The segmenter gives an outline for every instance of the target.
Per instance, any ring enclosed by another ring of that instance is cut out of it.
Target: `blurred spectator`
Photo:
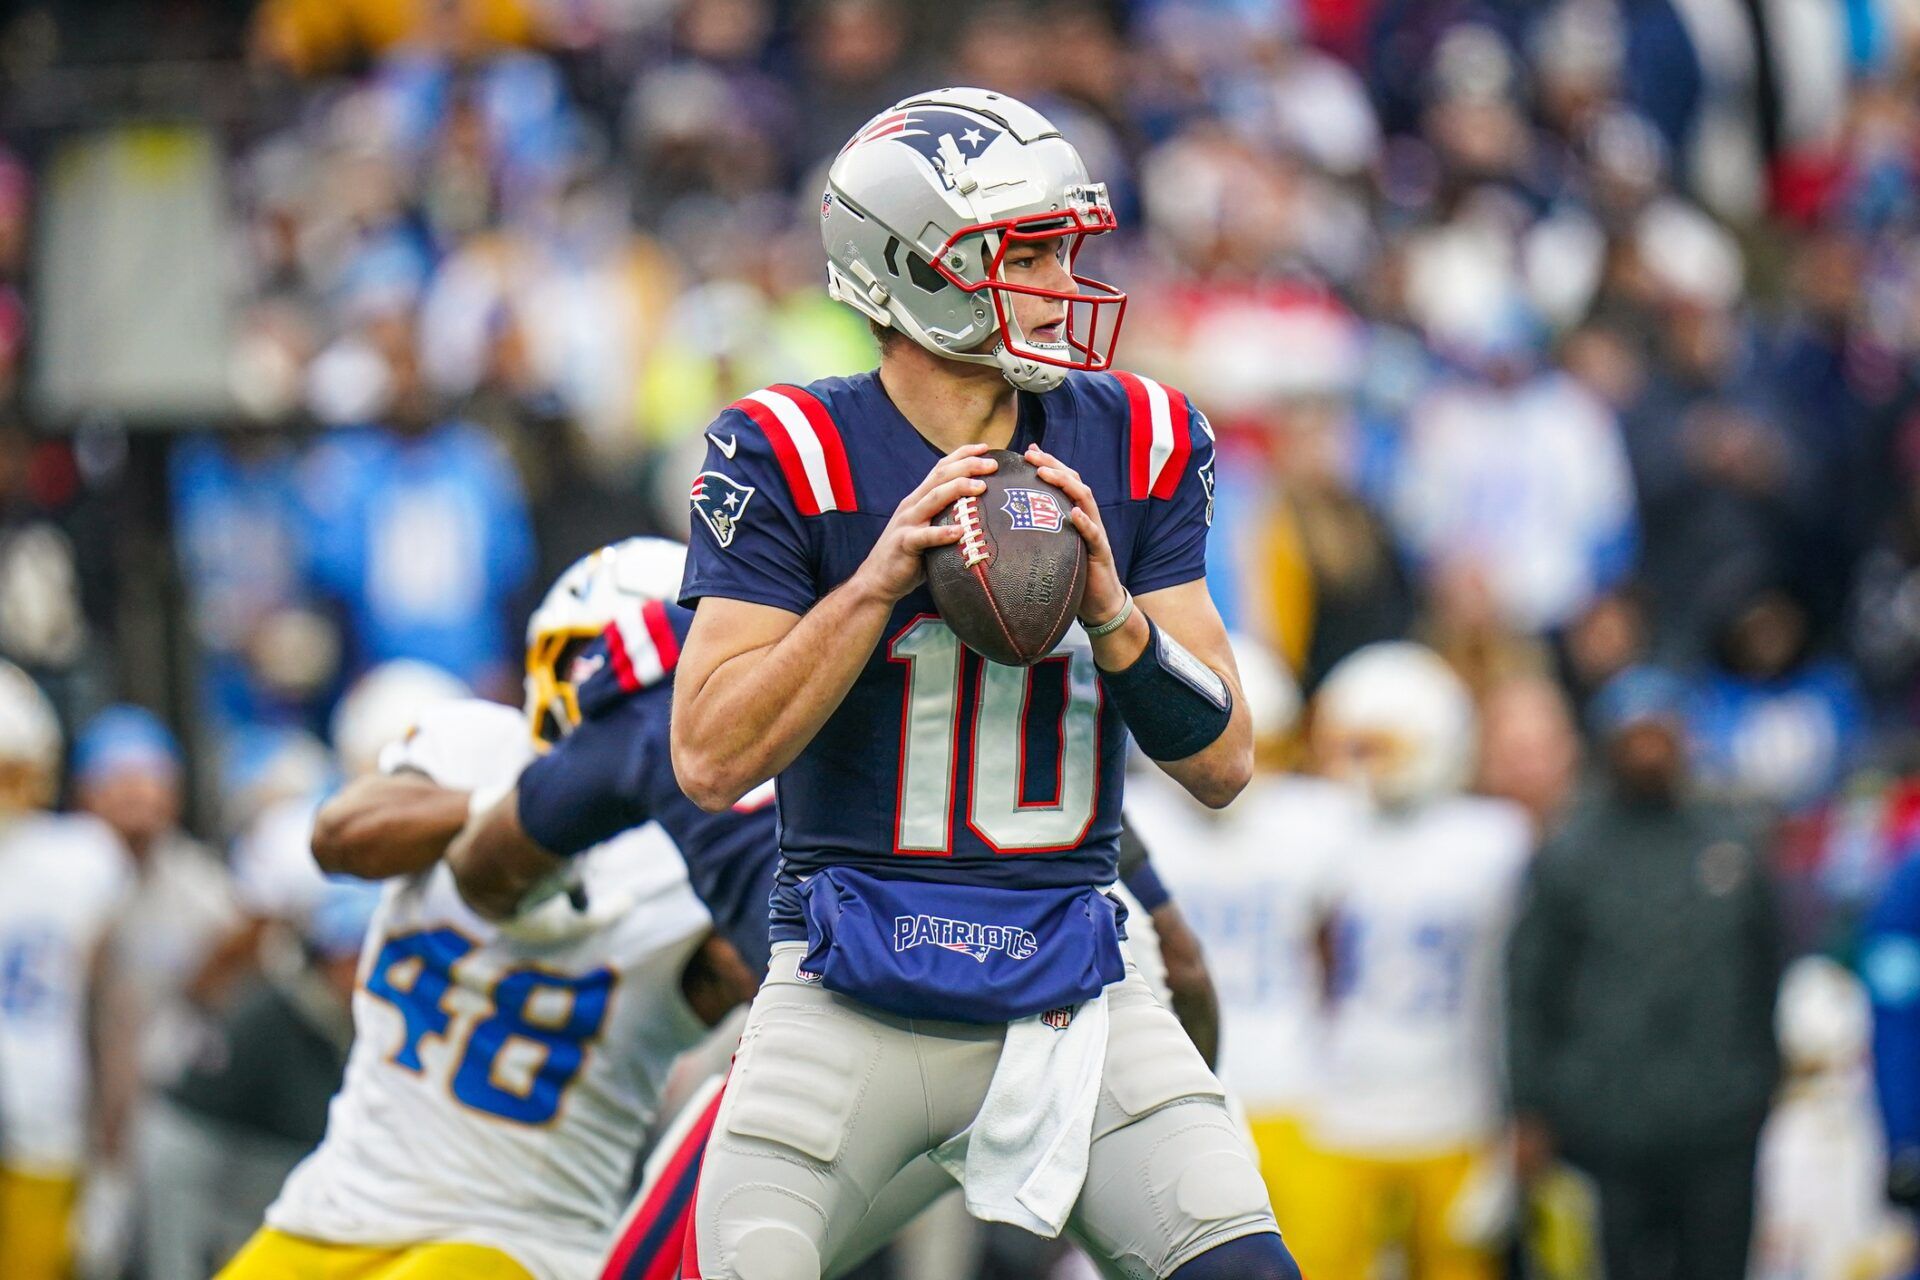
[[[1572,797],[1581,760],[1581,741],[1566,698],[1554,681],[1538,674],[1518,676],[1495,685],[1484,696],[1479,707],[1482,728],[1477,791],[1518,804],[1531,817],[1537,837],[1543,836],[1556,826]]]
[[[308,526],[299,504],[296,457],[286,441],[270,434],[184,440],[173,450],[171,479],[177,553],[189,598],[188,608],[200,654],[201,711],[216,734],[242,726],[305,720],[338,676],[342,643],[336,627],[307,600],[304,576],[309,557]]]
[[[240,921],[225,865],[212,850],[182,830],[183,762],[178,743],[156,716],[142,708],[122,705],[108,708],[89,721],[74,742],[72,772],[76,807],[102,820],[114,833],[129,856],[133,874],[130,896],[115,929],[115,948],[127,967],[126,986],[140,1024],[140,1067],[149,1086],[170,1081],[193,1046],[203,1012],[217,1002],[235,975],[228,966],[214,965],[222,941]]]
[[[82,481],[72,450],[62,443],[35,440],[20,422],[8,416],[0,400],[0,657],[16,662],[46,679],[59,703],[71,705],[74,680],[90,675],[98,681],[111,654],[104,650],[90,610],[104,606],[113,580],[102,521],[84,500]]]
[[[1493,1280],[1513,1220],[1512,1181],[1502,1144],[1507,1125],[1500,1084],[1499,1015],[1502,960],[1519,885],[1533,847],[1526,814],[1507,801],[1460,795],[1471,774],[1477,728],[1467,689],[1433,651],[1403,641],[1362,648],[1333,669],[1315,700],[1314,747],[1329,776],[1360,793],[1368,810],[1338,852],[1327,894],[1327,978],[1323,1059],[1307,1124],[1312,1207],[1284,1227],[1304,1273],[1329,1280],[1367,1280],[1389,1255],[1404,1255],[1413,1274]]]
[[[412,323],[403,315],[387,314],[370,326],[366,347],[370,418],[387,426],[356,429],[329,440],[306,462],[301,491],[314,516],[313,572],[316,587],[345,610],[354,644],[351,669],[357,671],[405,657],[440,665],[476,687],[510,699],[517,688],[514,633],[509,619],[534,568],[531,535],[519,482],[497,445],[472,427],[438,413],[419,373]]]
[[[120,985],[124,967],[111,942],[115,921],[130,889],[131,868],[112,831],[91,817],[50,812],[60,777],[61,738],[52,706],[22,670],[0,661],[0,884],[0,1046],[0,1273],[12,1280],[67,1280],[72,1265],[76,1210],[85,1179],[116,1170],[122,1156],[139,1054]]]
[[[1744,1280],[1753,1218],[1756,1147],[1780,1068],[1772,1027],[1783,953],[1767,872],[1749,820],[1689,798],[1677,678],[1641,667],[1615,678],[1594,704],[1606,779],[1545,845],[1511,945],[1508,1008],[1511,1092],[1520,1123],[1519,1156],[1523,1177],[1538,1178],[1557,1155],[1589,1174],[1598,1188],[1606,1273],[1615,1280]]]
[[[1427,571],[1480,578],[1504,622],[1533,634],[1563,626],[1632,568],[1636,539],[1633,487],[1617,423],[1602,401],[1562,373],[1536,367],[1525,325],[1532,323],[1502,285],[1479,283],[1482,273],[1503,270],[1485,260],[1485,227],[1432,243],[1418,263],[1428,327],[1462,352],[1478,376],[1445,378],[1413,406],[1393,499],[1397,523]]]
[[[221,1267],[256,1228],[289,1172],[324,1136],[329,1102],[340,1087],[352,1038],[351,1006],[362,940],[382,895],[377,885],[341,882],[328,886],[306,921],[299,963],[273,970],[239,999],[157,1113],[142,1157],[153,1202],[144,1261],[146,1280],[201,1280]]]
[[[1851,672],[1839,660],[1814,654],[1807,610],[1794,595],[1778,588],[1765,588],[1740,597],[1716,636],[1712,663],[1699,677],[1689,699],[1688,729],[1699,785],[1721,797],[1787,808],[1802,806],[1831,792],[1859,753],[1866,728],[1865,706]]]
[[[1412,589],[1387,529],[1359,494],[1365,443],[1351,406],[1360,376],[1363,337],[1352,317],[1320,298],[1299,297],[1214,305],[1191,333],[1193,372],[1211,392],[1207,405],[1223,435],[1216,488],[1218,534],[1209,540],[1210,578],[1225,618],[1276,647],[1311,688],[1341,657],[1367,643],[1404,634],[1413,619]]]

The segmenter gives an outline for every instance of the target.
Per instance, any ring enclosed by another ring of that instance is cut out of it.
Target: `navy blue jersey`
[[[680,792],[670,760],[671,675],[692,614],[679,607],[652,601],[612,625],[574,663],[572,673],[583,719],[576,729],[523,771],[518,784],[520,821],[528,836],[553,853],[569,857],[648,821],[656,821],[675,842],[687,864],[691,884],[714,918],[716,928],[757,972],[764,972],[769,954],[767,906],[778,858],[775,813],[770,792],[751,797],[723,814],[706,814]]]
[[[1028,669],[989,664],[957,641],[923,586],[897,603],[883,635],[845,699],[777,783],[786,881],[827,865],[853,865],[877,877],[1025,887],[1081,886],[1114,880],[1127,730],[1105,700],[1087,639],[1076,626],[1055,654]],[[709,452],[692,490],[694,524],[681,603],[722,596],[802,613],[858,570],[902,499],[920,484],[941,455],[895,408],[875,373],[756,392],[723,411],[708,433]],[[1123,582],[1138,595],[1200,579],[1211,516],[1214,450],[1208,423],[1179,393],[1134,374],[1074,374],[1045,396],[1022,393],[1014,450],[1035,442],[1078,471],[1097,495]],[[799,936],[790,913],[776,911],[775,938]]]

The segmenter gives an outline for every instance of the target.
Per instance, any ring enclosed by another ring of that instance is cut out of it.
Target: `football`
[[[983,478],[986,488],[979,496],[960,498],[935,523],[958,523],[964,528],[961,541],[932,549],[925,556],[929,587],[943,620],[964,643],[991,662],[1027,667],[1050,653],[1073,622],[1080,607],[1087,577],[1087,545],[1067,517],[1072,505],[1064,493],[1038,477],[1036,468],[1021,454],[999,449],[986,455],[998,461],[998,470]]]

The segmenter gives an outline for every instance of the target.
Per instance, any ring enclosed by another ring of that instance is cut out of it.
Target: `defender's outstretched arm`
[[[354,780],[319,808],[310,845],[316,862],[324,872],[377,880],[424,870],[438,861],[468,819],[469,792],[439,785],[418,772],[406,770],[390,775],[370,775]]]

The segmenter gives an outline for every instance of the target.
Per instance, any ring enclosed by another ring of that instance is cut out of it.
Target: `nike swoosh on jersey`
[[[734,458],[737,447],[737,436],[729,436],[724,441],[709,431],[707,437],[722,453],[729,460]]]

